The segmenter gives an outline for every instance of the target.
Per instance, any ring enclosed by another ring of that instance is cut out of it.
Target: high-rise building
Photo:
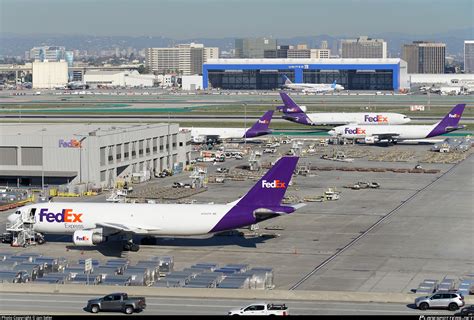
[[[311,49],[303,48],[299,49],[298,48],[294,49],[289,49],[287,52],[287,58],[298,59],[309,59],[311,56]]]
[[[322,41],[321,42],[321,49],[328,49],[328,41],[324,40]]]
[[[411,44],[405,44],[402,48],[402,59],[407,61],[408,73],[426,73],[431,74],[440,73],[444,73],[445,69],[445,57],[446,45],[443,43],[439,43],[423,41],[415,41]]]
[[[239,39],[235,39],[235,58],[264,58],[264,54],[265,50],[277,50],[277,43],[276,39],[260,38],[243,38]]]
[[[65,58],[65,51],[66,53],[65,47],[61,46],[41,46],[39,47],[35,47],[30,50],[30,58],[37,61],[45,61],[45,60],[53,62],[56,61],[64,60]]]
[[[202,44],[191,43],[189,44],[180,44],[172,48],[146,48],[145,64],[149,71],[152,72],[161,74],[170,73],[176,73],[184,75],[201,74],[202,72],[202,64],[208,61],[208,59],[217,59],[219,56],[219,49],[216,47],[206,47]]]
[[[311,49],[311,54],[310,58],[315,59],[329,59],[330,57],[330,53],[331,53],[330,49]]]
[[[362,36],[356,39],[346,39],[341,41],[342,51],[342,58],[387,58],[387,43],[382,39],[373,39],[366,36]]]
[[[277,49],[265,50],[264,51],[264,58],[288,58],[288,50],[293,49],[294,49],[294,47],[289,45],[281,45],[277,46]]]
[[[474,40],[468,40],[464,41],[464,72],[467,73],[474,73]]]

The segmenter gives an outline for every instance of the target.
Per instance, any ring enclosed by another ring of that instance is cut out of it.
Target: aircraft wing
[[[272,217],[290,214],[291,213],[306,205],[306,204],[302,203],[301,204],[289,205],[274,207],[261,208],[254,210],[254,216],[262,220],[265,220]]]
[[[145,226],[133,225],[126,225],[118,223],[103,222],[95,224],[99,227],[107,228],[112,229],[126,233],[142,234],[146,234],[152,231],[160,230],[159,228],[155,228],[151,229],[151,228]]]

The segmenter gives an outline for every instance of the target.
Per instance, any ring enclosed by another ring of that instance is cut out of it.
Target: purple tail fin
[[[466,104],[457,104],[441,121],[436,124],[434,128],[426,137],[433,137],[444,134],[451,131],[463,128],[457,126],[461,118],[463,112],[465,108]]]
[[[238,205],[265,206],[279,206],[281,201],[283,198],[286,191],[299,158],[297,157],[281,157],[275,164],[253,187],[239,202]]]
[[[296,208],[289,206],[282,206],[281,202],[284,196],[298,161],[299,157],[288,157],[287,156],[279,159],[271,169],[251,188],[249,192],[236,203],[223,217],[214,227],[210,232],[214,232],[232,229],[250,225],[263,220],[277,216],[281,214],[286,214],[294,212]]]
[[[304,111],[284,92],[280,92],[280,95],[284,104],[284,106],[278,107],[277,106],[278,110],[282,111],[285,113],[303,113]]]
[[[256,137],[264,135],[269,134],[272,132],[269,128],[270,123],[274,112],[274,110],[269,110],[249,129],[245,132],[244,137],[245,138],[249,138]]]
[[[312,125],[313,123],[309,117],[306,114],[303,109],[301,109],[285,92],[280,92],[280,95],[283,101],[284,106],[279,106],[276,108],[284,113],[283,118],[284,119],[297,123],[307,125]]]

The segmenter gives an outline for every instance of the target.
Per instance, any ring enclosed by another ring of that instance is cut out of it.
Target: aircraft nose
[[[332,136],[336,135],[336,131],[333,129],[329,131],[328,130],[328,134]]]
[[[17,215],[13,213],[14,214],[9,215],[7,218],[8,222],[13,223],[18,217],[18,215]]]
[[[405,123],[407,123],[411,121],[411,118],[407,117],[405,117],[404,120]]]

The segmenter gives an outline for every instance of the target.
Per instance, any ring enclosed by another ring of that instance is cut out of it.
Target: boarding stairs
[[[6,227],[6,231],[12,233],[12,239],[11,246],[20,247],[24,247],[36,244],[35,239],[34,222],[35,224],[34,216],[27,212],[21,212],[18,217],[15,221],[11,223],[7,223]]]

